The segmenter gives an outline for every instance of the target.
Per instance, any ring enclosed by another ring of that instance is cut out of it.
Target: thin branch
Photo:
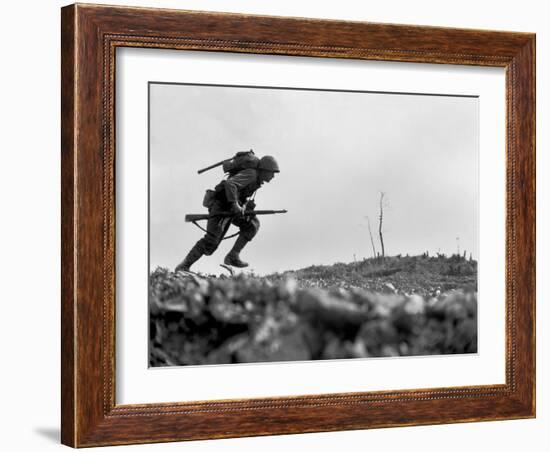
[[[382,229],[383,223],[383,201],[385,193],[384,192],[380,192],[380,200],[379,207],[380,205],[379,224],[379,233],[380,241],[381,245],[382,257],[385,257],[385,249],[384,245]]]
[[[366,219],[367,218],[369,233],[371,243],[373,251],[373,257],[376,257],[377,255],[375,246],[372,233],[370,221],[369,217],[367,215]]]

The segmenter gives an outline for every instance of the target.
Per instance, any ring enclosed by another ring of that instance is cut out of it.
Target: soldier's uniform
[[[218,213],[231,211],[231,207],[236,201],[243,206],[261,185],[258,179],[258,170],[250,168],[241,171],[235,175],[219,183],[215,188],[216,194],[213,203],[209,208],[209,214],[214,215]],[[207,232],[204,237],[197,242],[203,254],[210,255],[215,252],[228,230],[231,224],[239,227],[240,231],[239,237],[243,237],[248,241],[252,240],[259,230],[260,224],[259,219],[255,216],[226,218],[218,217],[210,218],[207,223]],[[247,210],[252,210],[249,205]]]
[[[244,205],[247,210],[253,210],[256,206],[251,198],[264,182],[269,182],[279,170],[276,160],[271,156],[264,156],[259,161],[257,168],[249,168],[241,170],[236,174],[221,182],[215,187],[213,199],[208,207],[210,215],[225,212],[233,212],[237,214],[231,217],[210,217],[207,223],[206,233],[194,246],[183,261],[176,267],[175,271],[188,271],[191,265],[203,255],[210,255],[215,252],[232,223],[240,229],[239,235],[231,250],[224,259],[225,264],[237,267],[246,267],[248,264],[240,259],[239,253],[258,232],[260,225],[257,216],[246,216],[238,215]]]

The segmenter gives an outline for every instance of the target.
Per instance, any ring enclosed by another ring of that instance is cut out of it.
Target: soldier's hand
[[[236,202],[232,204],[231,209],[231,213],[241,216],[243,215],[245,211],[244,207],[239,204],[239,203]]]
[[[255,201],[253,200],[249,200],[246,205],[246,209],[247,211],[251,211],[255,209],[256,207]]]

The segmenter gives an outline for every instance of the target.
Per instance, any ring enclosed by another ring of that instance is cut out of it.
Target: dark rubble
[[[266,362],[471,353],[477,352],[477,295],[472,285],[430,294],[405,293],[391,284],[385,294],[355,287],[350,288],[334,287],[328,289],[305,286],[291,276],[270,278],[242,275],[233,278],[219,277],[200,277],[176,274],[159,267],[150,277],[150,325],[149,358],[150,366],[161,366]]]

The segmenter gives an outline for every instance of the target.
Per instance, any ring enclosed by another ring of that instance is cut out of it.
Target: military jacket
[[[252,196],[257,189],[261,187],[261,182],[259,181],[258,172],[256,169],[251,168],[243,170],[223,181],[215,187],[218,199],[223,202],[230,204],[237,202],[243,204],[248,198]]]

